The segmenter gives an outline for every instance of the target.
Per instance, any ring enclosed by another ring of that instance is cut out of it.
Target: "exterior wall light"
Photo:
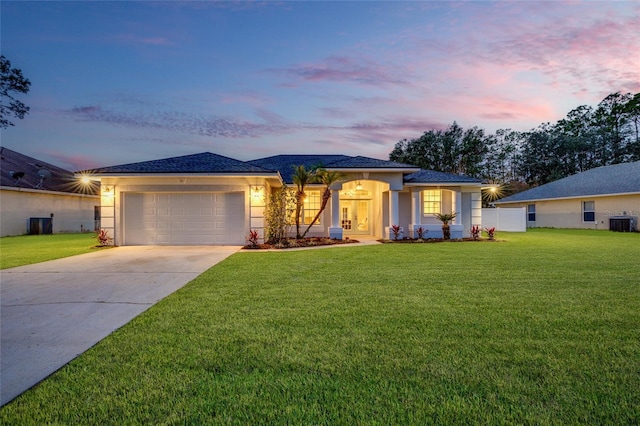
[[[257,186],[251,186],[251,192],[250,190],[252,200],[257,201],[262,201],[264,198],[264,188],[263,186],[259,186],[255,185]]]

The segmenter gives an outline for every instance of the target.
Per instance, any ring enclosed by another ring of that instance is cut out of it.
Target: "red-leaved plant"
[[[490,227],[492,228],[485,228],[485,230],[487,233],[490,240],[494,240],[495,236],[495,232],[496,228],[494,227]]]
[[[473,225],[470,231],[471,235],[473,240],[478,240],[480,237],[481,231],[481,227],[478,225]]]
[[[254,248],[258,246],[259,234],[257,230],[250,230],[249,234],[249,238],[248,236],[247,240],[252,248],[253,246]]]
[[[416,229],[416,232],[419,240],[422,240],[427,232],[429,231],[425,229],[421,226]]]
[[[394,237],[394,240],[397,240],[399,235],[401,231],[401,227],[398,225],[392,225],[390,229]]]
[[[108,245],[111,239],[112,238],[108,236],[108,230],[102,229],[100,229],[97,233],[97,237],[99,241],[101,246],[104,246]]]

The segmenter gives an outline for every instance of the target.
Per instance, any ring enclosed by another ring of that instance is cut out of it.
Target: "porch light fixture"
[[[112,186],[106,186],[101,189],[102,195],[102,196],[107,197],[113,197],[114,195],[114,187]]]
[[[262,186],[252,186],[251,189],[251,198],[255,201],[261,201],[264,197],[264,187]]]
[[[363,187],[360,182],[359,180],[356,185],[356,189],[357,191],[361,191],[363,188]]]

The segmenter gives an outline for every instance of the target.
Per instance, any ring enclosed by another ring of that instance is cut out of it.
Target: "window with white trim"
[[[595,201],[586,201],[582,202],[582,208],[583,222],[595,222]]]
[[[536,208],[535,204],[531,204],[527,205],[527,221],[531,222],[535,222],[536,220]]]
[[[442,190],[423,190],[423,214],[425,217],[436,213],[441,213],[442,199]]]
[[[305,191],[306,195],[303,207],[301,216],[303,220],[300,221],[307,225],[314,219],[320,209],[321,203],[321,191],[309,191]],[[319,219],[315,223],[315,225],[321,225],[321,218],[317,218]]]

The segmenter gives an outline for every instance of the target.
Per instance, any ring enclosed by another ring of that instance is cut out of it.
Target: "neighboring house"
[[[526,207],[528,227],[584,228],[597,229],[609,229],[611,225],[625,223],[636,228],[640,214],[640,161],[596,168],[518,193],[494,202],[499,207]]]
[[[465,236],[473,224],[481,224],[481,182],[472,178],[422,170],[414,166],[370,158],[339,155],[281,155],[245,162],[210,153],[190,155],[110,167],[94,170],[93,178],[102,182],[102,228],[108,230],[116,245],[136,245],[245,244],[250,230],[258,230],[263,237],[265,206],[271,191],[284,185],[295,187],[291,176],[296,165],[303,165],[308,169],[319,166],[344,173],[345,179],[333,188],[332,197],[318,224],[313,226],[308,236],[328,236],[339,238],[365,236],[388,237],[390,225],[402,225],[406,237],[411,235],[413,230],[420,226],[428,228],[430,237],[441,237],[441,225],[432,213],[458,211],[458,217],[452,224],[452,238]],[[308,185],[303,212],[304,223],[308,224],[320,207],[322,185]]]
[[[1,162],[0,173],[0,236],[8,236],[28,234],[48,234],[52,233],[93,231],[99,224],[99,209],[100,199],[95,182],[93,188],[81,185],[72,172],[19,153],[5,147],[0,147]]]

